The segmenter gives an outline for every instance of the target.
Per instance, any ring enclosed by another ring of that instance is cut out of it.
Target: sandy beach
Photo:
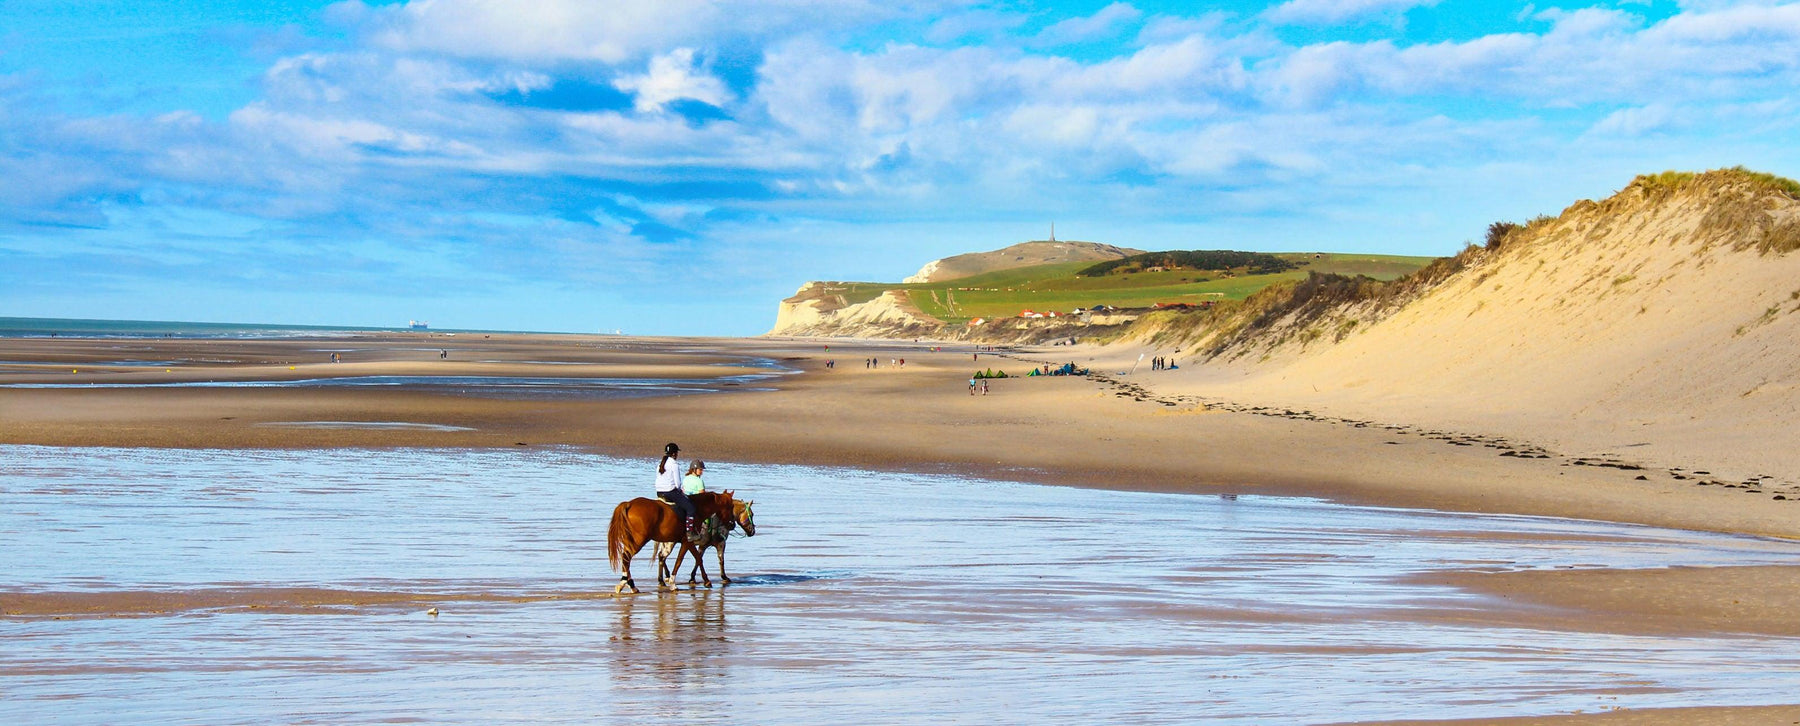
[[[506,336],[479,341],[400,335],[337,341],[130,341],[132,357],[174,362],[164,367],[105,365],[121,356],[117,341],[0,340],[0,361],[55,359],[55,364],[0,363],[0,384],[58,384],[66,388],[0,388],[0,442],[43,445],[232,448],[573,445],[621,456],[652,456],[674,438],[695,456],[752,462],[817,464],[970,473],[992,478],[1137,490],[1314,496],[1355,503],[1569,517],[1800,539],[1800,497],[1771,483],[1759,494],[1671,479],[1659,472],[1577,464],[1584,457],[1509,445],[1497,437],[1265,412],[1235,412],[1140,387],[1137,377],[1106,377],[1109,360],[1091,365],[1091,351],[1048,348],[1005,356],[931,344],[747,339],[642,339]],[[756,388],[742,393],[635,398],[556,399],[469,395],[417,386],[193,387],[124,384],[285,381],[366,376],[703,378],[769,373],[757,360],[773,361],[791,372],[752,382],[726,382],[720,388]],[[1097,377],[1012,378],[992,381],[987,396],[970,396],[966,380],[975,368],[1022,372],[1065,356],[1096,367]],[[419,424],[445,428],[295,426],[311,422]],[[328,348],[355,348],[340,365],[323,362]]]
[[[1009,357],[923,343],[756,339],[668,339],[496,335],[481,338],[396,334],[325,339],[235,340],[0,340],[0,383],[74,387],[0,387],[0,443],[66,446],[249,448],[577,446],[616,456],[652,458],[667,440],[679,441],[691,457],[736,462],[846,466],[1137,491],[1305,496],[1380,506],[1563,517],[1800,539],[1800,502],[1669,478],[1664,472],[1591,465],[1580,456],[1508,443],[1505,439],[1274,411],[1233,411],[1141,387],[1133,376],[1008,378],[991,382],[987,395],[970,395],[966,377],[976,368],[1022,373],[1039,361],[1087,358],[1086,350],[1046,348]],[[1514,604],[1497,617],[1516,625],[1626,633],[1727,633],[1794,636],[1793,609],[1800,601],[1800,577],[1791,568],[1693,568],[1641,571],[1592,571],[1458,576],[1452,584]],[[765,379],[731,378],[714,393],[644,397],[512,397],[421,386],[216,386],[224,382],[273,382],[371,376],[720,379],[758,374]],[[1788,723],[1800,708],[1706,711],[1708,723]],[[1689,723],[1693,713],[1595,715],[1593,723]],[[52,603],[37,599],[29,607],[47,612],[66,606],[89,613],[96,602]],[[157,603],[132,602],[125,610],[155,608]]]

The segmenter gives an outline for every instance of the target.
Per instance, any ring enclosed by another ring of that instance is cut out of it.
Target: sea
[[[288,324],[76,319],[60,318],[0,317],[0,337],[38,338],[61,337],[90,338],[174,338],[197,339],[241,339],[319,337],[351,333],[431,332],[436,333],[525,333],[541,331],[519,331],[464,329],[416,329],[408,327],[296,325]]]

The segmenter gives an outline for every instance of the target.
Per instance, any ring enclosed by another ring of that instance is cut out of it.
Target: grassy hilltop
[[[1304,279],[1310,271],[1385,280],[1401,277],[1428,264],[1435,258],[1385,255],[1325,253],[1280,253],[1273,255],[1294,265],[1292,270],[1257,275],[1248,267],[1220,270],[1182,269],[1126,272],[1119,268],[1105,274],[1081,275],[1083,271],[1095,266],[1095,262],[1071,262],[1016,268],[939,282],[910,284],[857,282],[833,284],[830,289],[848,304],[867,302],[890,290],[904,291],[919,310],[953,325],[977,318],[1004,318],[1018,315],[1022,310],[1067,312],[1076,308],[1104,304],[1120,307],[1149,307],[1159,303],[1199,303],[1205,301],[1240,300],[1275,283]]]

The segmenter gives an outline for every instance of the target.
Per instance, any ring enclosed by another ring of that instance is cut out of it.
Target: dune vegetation
[[[1455,279],[1476,286],[1522,257],[1539,267],[1560,264],[1547,247],[1574,249],[1584,239],[1618,239],[1629,257],[1630,240],[1651,243],[1659,236],[1644,225],[1649,211],[1675,205],[1656,213],[1670,232],[1660,234],[1666,244],[1690,241],[1698,245],[1696,256],[1716,247],[1768,256],[1800,250],[1800,217],[1786,212],[1800,199],[1800,182],[1737,167],[1700,173],[1670,171],[1640,176],[1607,200],[1576,202],[1560,215],[1488,224],[1483,241],[1444,258],[1338,253],[1253,253],[1218,251],[1153,252],[1097,263],[1090,261],[1035,265],[928,283],[815,282],[788,303],[807,298],[827,309],[842,309],[884,298],[919,317],[899,333],[1011,343],[1073,335],[1092,340],[1122,337],[1192,348],[1210,358],[1259,360],[1286,346],[1341,342]],[[1139,309],[1173,307],[1144,314],[1128,327],[1110,323],[1079,334],[1060,323],[1029,328],[991,323],[1018,318],[1023,311],[1064,313],[1099,306]],[[1612,294],[1624,294],[1644,283],[1643,274],[1608,263],[1595,270]],[[826,324],[792,334],[880,335],[873,329],[838,331]],[[979,318],[990,323],[969,328]]]
[[[857,282],[831,283],[830,288],[847,306],[871,301],[891,290],[903,291],[919,310],[953,326],[978,318],[1013,318],[1025,310],[1065,312],[1102,305],[1126,308],[1148,308],[1160,303],[1201,303],[1244,299],[1271,285],[1303,279],[1310,273],[1363,276],[1383,280],[1404,276],[1430,263],[1435,258],[1386,255],[1328,253],[1284,253],[1262,256],[1278,259],[1292,267],[1284,271],[1258,273],[1253,265],[1266,265],[1261,259],[1232,268],[1206,270],[1174,269],[1083,275],[1092,262],[1061,263],[1004,270],[942,282],[911,284]]]
[[[1538,267],[1551,263],[1545,245],[1570,250],[1585,240],[1601,238],[1631,239],[1631,227],[1652,215],[1675,215],[1691,220],[1677,236],[1664,236],[1667,244],[1690,241],[1698,245],[1696,256],[1718,246],[1770,256],[1800,249],[1800,218],[1777,212],[1800,200],[1800,181],[1735,167],[1700,173],[1671,171],[1639,176],[1618,193],[1604,201],[1579,201],[1558,217],[1540,216],[1522,224],[1502,220],[1489,225],[1482,245],[1471,244],[1454,256],[1439,258],[1404,275],[1385,278],[1316,268],[1263,287],[1253,294],[1201,311],[1163,312],[1146,317],[1124,335],[1167,344],[1196,344],[1203,355],[1236,360],[1255,352],[1259,357],[1294,343],[1306,348],[1319,341],[1339,342],[1469,271],[1474,277],[1463,282],[1477,286],[1494,276],[1509,259],[1530,257]],[[1639,278],[1636,273],[1617,271],[1609,264],[1597,272],[1615,293]],[[1681,205],[1681,211],[1657,210],[1666,205]],[[1658,237],[1644,228],[1648,243]]]

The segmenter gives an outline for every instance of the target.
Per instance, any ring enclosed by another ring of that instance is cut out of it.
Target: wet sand
[[[1686,708],[1623,710],[1573,715],[1457,720],[1417,720],[1374,722],[1356,722],[1364,725],[1380,723],[1389,726],[1473,726],[1484,724],[1499,726],[1562,726],[1566,725],[1599,726],[1683,726],[1703,724],[1707,726],[1789,726],[1800,723],[1800,706],[1760,706],[1762,707]]]
[[[987,396],[968,396],[966,377],[975,367],[1023,372],[1027,364],[951,346],[934,353],[924,344],[764,340],[661,340],[566,336],[497,336],[480,340],[401,334],[334,339],[224,340],[0,340],[0,384],[294,379],[338,375],[612,376],[689,378],[767,372],[753,356],[803,371],[756,385],[776,391],[594,400],[519,400],[410,388],[0,388],[0,443],[211,448],[476,447],[572,445],[619,456],[652,457],[666,440],[679,440],[690,456],[724,461],[851,466],[1150,491],[1301,495],[1361,504],[1591,519],[1800,539],[1800,496],[1749,488],[1699,487],[1638,471],[1579,465],[1551,451],[1542,458],[1503,457],[1499,447],[1371,426],[1204,409],[1080,377],[994,380]],[[1472,573],[1454,584],[1517,605],[1516,612],[1547,627],[1663,633],[1675,629],[1790,635],[1794,576],[1786,569],[1719,568],[1711,570],[1527,573],[1518,576]],[[293,425],[306,422],[358,422],[442,427],[330,428]],[[1686,595],[1645,599],[1630,595],[1674,586]],[[1031,357],[1055,361],[1060,352],[1049,348]],[[322,362],[341,348],[347,363]],[[868,356],[881,359],[878,370],[862,367]]]
[[[1502,599],[1540,605],[1530,620],[1548,626],[1582,630],[1675,635],[1698,632],[1738,633],[1800,637],[1800,569],[1785,567],[1673,567],[1647,570],[1537,571],[1457,574],[1427,578],[1427,582],[1490,593]]]
[[[1128,713],[1134,722],[1247,724],[1574,712],[1619,707],[1751,706],[1787,696],[1799,658],[1791,638],[1748,638],[1729,632],[1657,637],[1563,629],[1509,616],[1505,606],[1432,579],[1464,572],[1795,563],[1800,543],[1595,522],[1348,506],[1307,499],[1130,493],[879,471],[718,463],[708,477],[756,495],[757,537],[731,540],[731,588],[652,590],[643,554],[636,561],[644,595],[609,598],[613,578],[596,540],[611,504],[642,489],[642,462],[561,448],[187,450],[0,446],[11,467],[0,471],[0,609],[7,610],[0,722],[109,720],[136,723],[292,722],[375,723],[401,712],[432,723],[515,721],[586,723],[599,711],[630,722],[692,722],[730,708],[743,723],[908,722],[943,713],[983,714],[1000,723],[1083,722],[1095,713]],[[1192,532],[1191,536],[1138,537],[1142,532]]]
[[[0,592],[0,615],[24,618],[139,617],[202,612],[255,611],[265,613],[297,614],[342,612],[367,612],[393,608],[414,611],[441,604],[520,603],[612,598],[611,592],[576,590],[525,595],[490,592],[438,592],[427,590],[395,591],[263,586],[259,587],[209,587],[167,590],[136,590]]]
[[[1770,492],[1709,489],[1667,480],[1636,480],[1643,472],[1570,465],[1570,459],[1501,457],[1494,447],[1441,440],[1418,433],[1172,405],[1083,377],[994,380],[987,396],[968,396],[967,377],[976,366],[1023,372],[1031,364],[987,354],[973,362],[966,347],[930,352],[930,345],[768,340],[617,339],[604,337],[506,336],[480,340],[401,335],[349,339],[250,341],[65,341],[0,339],[0,362],[60,356],[56,367],[0,364],[0,383],[153,383],[159,380],[268,380],[353,375],[518,375],[615,377],[736,375],[769,370],[744,363],[749,356],[803,372],[739,387],[776,388],[769,392],[607,400],[511,400],[405,387],[0,389],[0,443],[88,446],[268,447],[577,445],[614,455],[653,457],[667,440],[679,440],[690,455],[743,461],[962,472],[993,478],[1108,486],[1142,491],[1247,492],[1326,497],[1341,501],[1464,511],[1536,514],[1800,538],[1800,501],[1770,501]],[[117,359],[116,345],[143,359],[178,361],[170,373],[100,366],[61,371],[76,358]],[[292,424],[317,421],[421,424],[465,430],[309,428]],[[353,349],[344,364],[296,362],[325,349]],[[866,356],[882,360],[878,370],[860,367]],[[1053,360],[1054,349],[1032,357]]]

